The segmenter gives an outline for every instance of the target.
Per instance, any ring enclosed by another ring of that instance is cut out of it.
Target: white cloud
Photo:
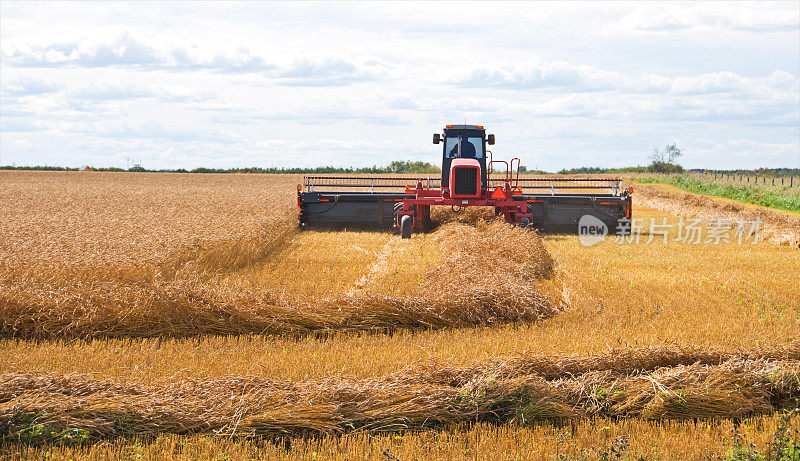
[[[605,91],[639,93],[704,94],[724,92],[737,94],[741,96],[763,96],[776,93],[783,98],[793,98],[800,90],[800,81],[797,76],[784,71],[777,70],[767,77],[748,78],[731,71],[685,75],[672,78],[654,74],[627,74],[616,71],[558,61],[549,63],[537,61],[532,62],[490,63],[486,66],[479,66],[469,69],[461,69],[457,74],[456,83],[467,88],[494,87],[515,90],[548,89],[575,92],[600,92]]]
[[[582,91],[605,90],[614,89],[623,85],[625,77],[618,72],[602,70],[586,65],[577,65],[562,61],[548,62],[532,61],[534,62],[490,63],[475,67],[467,71],[467,75],[456,81],[466,87],[502,87],[518,89],[543,88],[549,87],[578,89]]]
[[[26,132],[41,131],[44,129],[44,125],[40,122],[29,118],[13,118],[3,117],[0,121],[0,132],[8,133],[9,132]]]
[[[335,86],[346,85],[376,79],[390,72],[392,66],[378,59],[371,58],[347,59],[324,57],[322,58],[301,58],[291,63],[288,67],[277,69],[273,74],[267,74],[271,78],[275,78],[279,84],[294,86]]]
[[[67,43],[51,43],[43,45],[12,45],[3,55],[6,65],[23,68],[55,68],[67,66],[92,68],[105,67],[126,67],[145,70],[208,71],[227,73],[260,73],[271,84],[295,86],[339,86],[375,79],[388,74],[396,66],[379,58],[367,56],[353,58],[325,56],[305,56],[296,58],[280,66],[267,62],[267,57],[256,55],[243,46],[230,53],[218,54],[192,46],[167,49],[148,44],[125,33],[112,42],[93,42],[86,40]]]
[[[690,3],[686,2],[664,3],[651,2],[638,5],[628,14],[604,27],[603,32],[609,35],[622,34],[667,34],[681,32],[755,32],[796,31],[800,26],[800,10],[794,5],[764,2],[753,3],[731,2],[722,2]]]
[[[8,65],[19,67],[48,67],[75,66],[92,68],[124,66],[151,70],[162,69],[185,70],[208,70],[222,72],[258,72],[274,68],[262,57],[253,55],[245,48],[241,47],[228,54],[216,54],[202,50],[196,47],[177,47],[169,49],[159,48],[134,37],[127,32],[110,42],[85,40],[39,44],[29,44],[11,45],[4,52],[4,59]]]
[[[100,80],[79,87],[67,92],[67,98],[73,100],[96,101],[116,101],[132,99],[152,99],[167,102],[196,102],[212,100],[214,96],[208,93],[201,93],[184,86],[173,86],[145,85],[134,82]]]
[[[3,96],[26,96],[50,93],[57,91],[58,87],[55,83],[49,81],[45,81],[32,78],[19,78],[5,84],[0,89]]]

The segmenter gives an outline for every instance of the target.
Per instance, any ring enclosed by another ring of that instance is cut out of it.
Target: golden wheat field
[[[295,196],[300,176],[251,174],[188,174],[2,171],[0,184],[0,456],[11,459],[545,459],[763,459],[792,459],[800,449],[800,216],[696,196],[665,186],[634,186],[634,215],[642,219],[639,237],[587,247],[570,235],[541,235],[496,222],[491,211],[434,211],[435,230],[404,240],[386,231],[298,231]],[[707,224],[719,217],[760,221],[760,240],[703,237],[699,244],[682,241],[678,225],[664,231],[656,225],[695,219]]]

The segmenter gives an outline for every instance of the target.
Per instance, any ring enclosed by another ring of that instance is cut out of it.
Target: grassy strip
[[[654,183],[669,184],[689,192],[726,198],[759,205],[771,208],[781,209],[789,211],[800,212],[800,194],[779,190],[767,190],[763,188],[748,186],[741,186],[700,181],[685,175],[675,175],[677,176],[648,177],[633,179],[638,182],[650,184]]]

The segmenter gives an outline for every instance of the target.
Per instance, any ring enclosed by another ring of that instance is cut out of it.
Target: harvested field
[[[707,220],[720,217],[729,218],[741,218],[751,220],[759,219],[762,224],[762,230],[761,234],[766,241],[783,245],[800,246],[800,215],[790,212],[777,211],[769,208],[737,203],[731,200],[716,199],[684,192],[674,187],[659,185],[647,185],[636,183],[635,188],[638,200],[642,205],[667,211],[676,215],[702,218]]]
[[[674,228],[666,240],[631,242],[583,247],[574,236],[526,233],[496,222],[482,210],[458,214],[435,210],[439,228],[404,241],[386,232],[297,232],[293,221],[294,177],[257,175],[109,174],[0,172],[5,187],[0,193],[0,230],[5,239],[0,251],[0,417],[3,453],[13,456],[120,457],[135,451],[147,457],[212,457],[223,451],[233,457],[309,458],[311,451],[332,459],[401,457],[492,458],[495,449],[506,457],[552,457],[558,449],[574,458],[599,458],[624,445],[627,454],[678,459],[725,453],[737,443],[753,443],[763,452],[774,448],[774,434],[798,426],[798,417],[780,413],[798,406],[800,280],[797,247],[765,243],[690,245],[676,242]],[[648,219],[675,219],[678,212],[645,194],[635,195],[634,215]]]

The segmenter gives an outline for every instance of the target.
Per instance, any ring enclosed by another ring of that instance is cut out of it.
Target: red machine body
[[[450,196],[453,198],[479,198],[481,195],[481,167],[479,162],[474,159],[467,159],[460,158],[452,160],[449,177],[449,183],[451,186]]]
[[[469,194],[455,194],[454,188],[426,188],[420,179],[415,187],[406,188],[406,194],[414,194],[415,198],[403,199],[402,204],[402,209],[398,209],[396,216],[396,228],[401,231],[403,216],[410,216],[413,223],[413,231],[419,232],[424,230],[430,218],[430,206],[448,206],[459,209],[471,206],[483,206],[494,207],[497,214],[502,214],[507,222],[526,226],[530,224],[533,215],[527,212],[528,201],[513,199],[514,195],[521,195],[519,188],[515,187],[509,170],[501,185],[492,188],[482,187],[479,173],[475,186],[477,193]],[[458,184],[453,180],[458,178],[456,171],[481,170],[476,161],[469,159],[462,159],[463,163],[455,159],[451,167],[451,184]]]

